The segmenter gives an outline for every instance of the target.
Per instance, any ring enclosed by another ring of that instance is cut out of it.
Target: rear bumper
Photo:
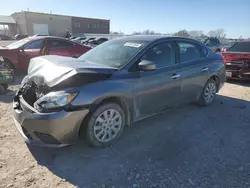
[[[250,80],[250,69],[245,69],[247,70],[242,69],[244,70],[238,71],[226,70],[226,71],[231,73],[231,76],[227,76],[227,79],[238,80]]]
[[[23,100],[20,95],[20,102],[14,99],[13,104],[13,116],[16,127],[24,139],[26,143],[38,146],[55,147],[60,147],[69,145],[74,143],[78,138],[80,127],[84,118],[87,115],[88,111],[87,109],[71,112],[62,111],[50,113],[39,113],[32,107]]]

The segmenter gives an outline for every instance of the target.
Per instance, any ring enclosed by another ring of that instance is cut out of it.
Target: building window
[[[104,24],[104,28],[108,29],[109,27],[109,25],[108,24]]]
[[[88,24],[88,28],[91,28],[91,24]]]
[[[93,28],[96,28],[96,24],[93,24]]]
[[[99,28],[99,24],[96,24],[96,28]]]
[[[75,23],[75,27],[78,28],[80,28],[80,23]]]

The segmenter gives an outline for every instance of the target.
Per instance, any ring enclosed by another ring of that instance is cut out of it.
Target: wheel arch
[[[8,58],[4,57],[3,56],[4,62],[6,62],[10,65],[12,69],[15,69],[14,63]]]
[[[212,79],[216,82],[217,86],[217,93],[219,90],[220,80],[218,76],[217,75],[214,75],[210,76],[210,78],[208,80]]]
[[[126,118],[126,125],[130,125],[131,123],[131,109],[128,102],[127,101],[124,97],[120,96],[110,96],[106,97],[96,100],[90,108],[90,113],[92,113],[96,108],[105,103],[115,103],[119,105],[124,111]]]
[[[95,100],[89,107],[89,112],[85,118],[84,118],[82,122],[79,130],[78,137],[79,138],[83,130],[85,133],[86,123],[87,123],[90,116],[100,105],[107,103],[114,103],[118,105],[124,110],[125,116],[126,119],[124,120],[126,121],[125,124],[126,125],[130,126],[132,123],[132,112],[131,108],[129,104],[125,98],[121,96],[108,96]]]

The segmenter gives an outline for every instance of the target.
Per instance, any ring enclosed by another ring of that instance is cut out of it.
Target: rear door
[[[29,42],[25,45],[23,47],[19,52],[18,56],[18,60],[21,68],[23,69],[21,70],[27,70],[29,65],[30,59],[38,56],[45,55],[42,52],[43,47],[44,49],[44,39],[37,39],[39,40],[34,40]]]
[[[77,53],[75,49],[75,44],[69,41],[64,40],[60,39],[48,39],[48,54],[51,55],[55,55],[71,57],[75,56]]]
[[[178,41],[177,42],[179,58],[179,62],[181,67],[182,83],[181,88],[182,94],[182,98],[183,102],[187,102],[193,100],[199,95],[203,88],[208,78],[209,74],[209,67],[206,58],[209,52],[206,48],[199,45],[200,44],[193,43],[189,41],[180,41],[182,40]]]

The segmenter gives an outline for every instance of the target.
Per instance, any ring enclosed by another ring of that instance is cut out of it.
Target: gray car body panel
[[[225,83],[225,68],[220,55],[213,52],[205,46],[197,41],[190,39],[178,37],[150,37],[143,37],[151,42],[147,45],[133,57],[129,61],[129,62],[119,69],[108,67],[90,62],[84,62],[80,60],[71,58],[47,57],[40,57],[34,60],[29,69],[29,79],[43,77],[42,83],[52,87],[73,75],[80,73],[85,73],[90,72],[95,74],[106,73],[110,75],[108,78],[92,83],[83,85],[75,88],[66,88],[65,91],[73,89],[79,92],[76,98],[70,104],[76,111],[67,113],[76,113],[80,109],[90,111],[105,100],[114,99],[118,99],[122,101],[127,115],[127,124],[133,123],[141,119],[157,113],[161,111],[183,103],[196,100],[200,95],[206,83],[211,77],[216,76],[219,81],[219,88]],[[199,60],[181,63],[178,63],[178,57],[175,65],[165,67],[151,71],[141,71],[132,69],[140,60],[143,54],[154,45],[167,41],[185,41],[195,43],[205,48],[209,51],[207,56]],[[67,133],[67,140],[68,144],[75,140],[80,128],[79,121],[83,121],[89,113],[84,112],[78,122],[73,122],[70,126],[72,131],[70,140]],[[65,143],[65,137],[63,131],[57,137]],[[51,75],[47,71],[53,72],[53,69],[59,70],[57,74]],[[172,79],[174,74],[179,74],[180,78]],[[127,41],[135,39],[132,37],[127,37]],[[33,114],[30,119],[36,119]],[[19,115],[14,114],[17,119]],[[37,65],[35,61],[40,61]],[[48,118],[48,122],[50,125],[50,119]],[[125,40],[123,38],[116,40]],[[25,116],[26,119],[31,117]],[[70,114],[65,114],[66,117]],[[43,62],[39,60],[44,59]]]

